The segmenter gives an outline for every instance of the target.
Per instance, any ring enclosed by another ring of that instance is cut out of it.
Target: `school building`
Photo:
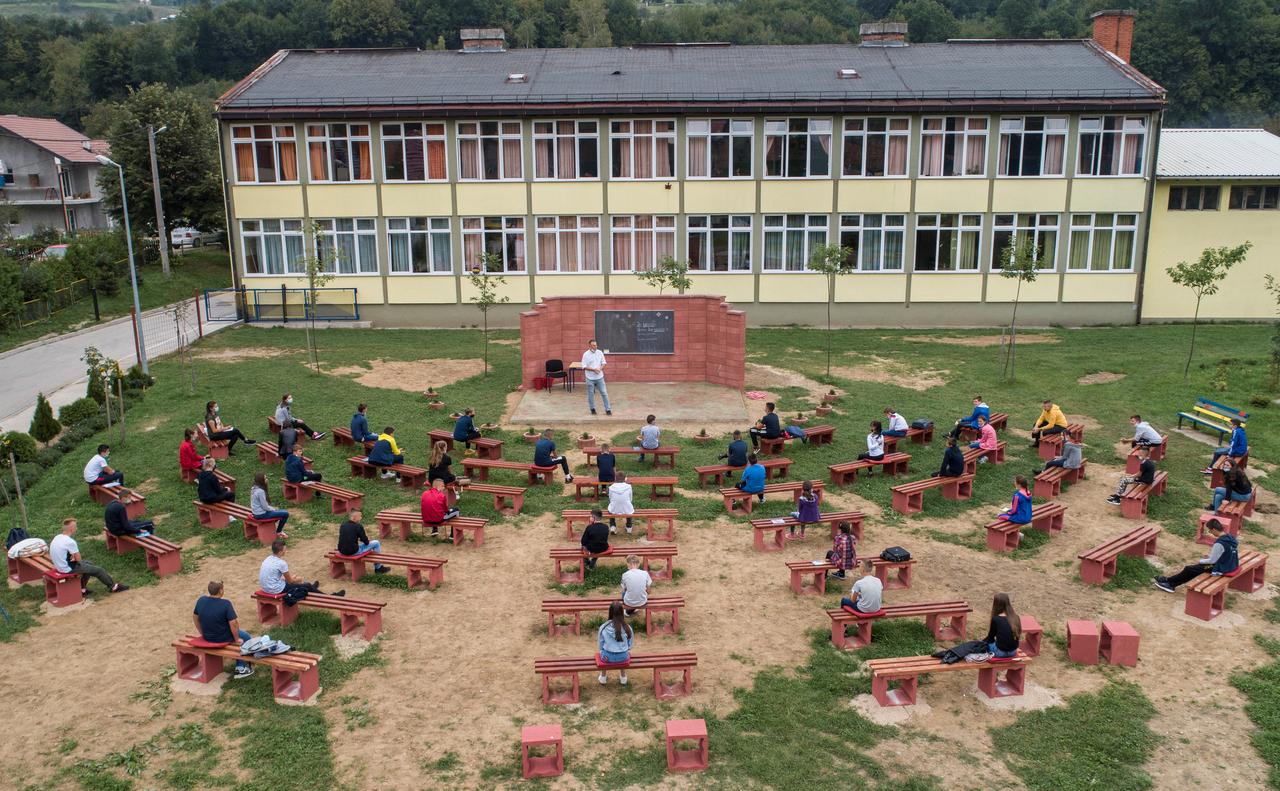
[[[461,51],[371,50],[289,50],[279,52],[216,102],[234,282],[267,301],[283,287],[302,288],[307,258],[318,258],[334,276],[327,286],[357,296],[360,316],[382,326],[456,326],[478,321],[468,272],[480,267],[505,276],[498,321],[514,325],[516,314],[544,296],[655,293],[635,276],[668,256],[690,264],[693,293],[725,295],[756,324],[813,323],[828,296],[825,278],[808,270],[813,249],[828,243],[848,247],[851,272],[836,279],[834,319],[844,324],[981,325],[1005,320],[1016,284],[1000,276],[1002,253],[1011,239],[1031,239],[1041,268],[1036,281],[1021,288],[1022,314],[1034,323],[1132,323],[1145,314],[1168,320],[1190,315],[1184,300],[1149,271],[1160,260],[1198,255],[1206,236],[1178,227],[1176,242],[1152,239],[1166,187],[1156,180],[1165,90],[1129,65],[1133,12],[1095,14],[1093,38],[1081,41],[980,40],[908,46],[902,23],[863,25],[858,45],[778,46],[670,45],[599,49],[507,49],[502,30],[466,30]],[[1221,217],[1236,221],[1224,192]]]

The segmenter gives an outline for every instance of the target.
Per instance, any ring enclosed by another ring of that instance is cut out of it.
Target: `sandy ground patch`
[[[855,358],[868,359],[869,363],[832,368],[832,373],[842,378],[858,381],[891,384],[919,391],[923,391],[946,384],[945,375],[950,372],[946,370],[916,369],[902,361],[854,352],[846,352],[843,356]]]
[[[905,336],[900,340],[916,343],[931,343],[975,347],[987,347],[1000,345],[1008,336],[994,335],[968,336]],[[1017,344],[1055,344],[1060,341],[1056,336],[1041,334],[1025,334],[1019,333],[1017,337]],[[885,336],[884,340],[893,340],[893,336]]]
[[[190,353],[193,359],[227,363],[278,357],[286,355],[299,353],[301,350],[294,351],[271,347],[248,347],[217,349],[207,349],[196,347]]]
[[[820,395],[830,388],[797,372],[761,363],[748,362],[746,366],[746,382],[751,389],[769,390],[771,388],[779,389],[785,387],[800,387],[810,391],[812,395],[800,397],[798,400],[816,404],[820,399]]]
[[[370,361],[365,366],[350,366],[330,369],[324,372],[331,375],[351,377],[364,386],[423,393],[429,386],[437,388],[482,374],[484,369],[484,361],[476,359],[451,359],[428,359],[412,361],[389,361],[378,359]]]
[[[1103,371],[1086,375],[1077,379],[1078,384],[1083,385],[1104,384],[1119,381],[1126,378],[1127,374]]]

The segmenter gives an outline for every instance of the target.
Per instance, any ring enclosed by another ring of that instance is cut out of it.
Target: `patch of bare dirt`
[[[905,336],[900,340],[916,343],[928,343],[974,347],[983,347],[998,346],[1008,336],[994,335],[984,335],[980,336]],[[1021,334],[1017,336],[1017,344],[1056,344],[1060,341],[1056,336],[1043,334]],[[885,340],[892,340],[892,336],[885,336]]]
[[[194,359],[220,362],[237,362],[278,357],[298,353],[293,351],[270,347],[242,347],[238,348],[212,349],[197,348],[189,352]]]
[[[519,339],[491,339],[488,343],[499,345],[519,345],[520,341]]]
[[[853,352],[846,352],[845,356],[870,360],[870,362],[851,366],[834,367],[831,373],[842,378],[858,381],[890,384],[919,391],[923,391],[946,384],[945,375],[950,372],[946,370],[922,369],[914,369],[906,362]]]
[[[484,361],[476,359],[457,359],[447,358],[410,361],[388,361],[380,359],[373,360],[364,365],[350,366],[326,370],[329,375],[351,377],[364,386],[423,393],[429,387],[440,387],[483,374]]]
[[[1102,384],[1115,382],[1126,378],[1127,374],[1103,371],[1086,375],[1077,379],[1077,384],[1084,385]]]

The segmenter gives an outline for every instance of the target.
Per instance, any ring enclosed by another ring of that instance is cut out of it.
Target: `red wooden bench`
[[[333,427],[330,431],[334,447],[349,446],[355,447],[356,443],[350,429],[343,427]],[[376,440],[362,440],[361,444],[366,454],[372,450]]]
[[[877,466],[881,466],[885,474],[892,476],[907,473],[911,456],[905,453],[887,452],[880,461],[868,459],[845,462],[828,466],[832,485],[837,486],[848,485],[856,482],[860,470],[870,470]]]
[[[785,548],[789,533],[792,529],[800,526],[800,522],[792,516],[756,519],[749,521],[753,531],[753,545],[757,551],[767,552],[778,551]],[[832,537],[836,534],[840,522],[850,522],[851,532],[856,541],[861,541],[865,514],[860,511],[842,511],[822,514],[820,519],[815,524],[829,524]]]
[[[746,466],[733,466],[725,464],[718,464],[698,467],[693,468],[699,477],[699,488],[703,487],[710,481],[717,486],[722,486],[726,473],[739,472]],[[790,466],[794,463],[790,459],[778,457],[778,458],[763,459],[758,462],[766,471],[766,480],[777,479],[781,480],[788,477]]]
[[[751,514],[758,495],[751,493],[747,493],[734,487],[720,489],[719,493],[723,500],[726,510],[731,514],[735,513],[735,509],[741,509],[742,513]],[[790,493],[794,502],[798,502],[803,489],[803,481],[781,482],[766,485],[763,491],[766,496],[773,494]],[[819,503],[821,504],[824,487],[824,482],[815,480],[812,484],[812,489]]]
[[[344,514],[362,507],[365,494],[332,484],[320,482],[303,482],[297,483],[282,479],[282,488],[284,499],[292,503],[305,503],[311,501],[318,492],[330,497],[331,514]]]
[[[496,512],[506,514],[517,514],[522,510],[527,489],[523,487],[509,486],[475,482],[462,487],[462,491],[466,491],[491,494],[493,507]]]
[[[234,493],[236,489],[236,479],[219,468],[213,470],[215,476],[219,483],[230,491]],[[192,484],[196,484],[199,471],[189,470],[180,468],[180,472],[182,479],[185,483]]]
[[[482,482],[487,481],[490,470],[500,469],[524,472],[527,476],[529,485],[551,484],[558,466],[540,467],[530,463],[498,459],[467,458],[462,461],[465,474],[475,480]]]
[[[548,553],[554,565],[553,576],[557,584],[582,584],[585,579],[585,566],[584,559],[593,557],[598,559],[613,558],[625,560],[628,555],[637,555],[641,562],[641,568],[649,572],[654,581],[672,580],[674,573],[674,560],[678,551],[676,545],[636,545],[628,548],[623,552],[612,546],[606,552],[593,554],[584,552],[581,546],[552,548]],[[569,571],[564,570],[565,564],[572,564],[577,567]],[[663,567],[654,567],[653,562],[663,563]]]
[[[1034,496],[1043,499],[1053,499],[1060,495],[1063,483],[1073,485],[1086,477],[1087,460],[1082,459],[1079,469],[1070,469],[1063,467],[1052,467],[1037,474],[1034,480]]]
[[[679,512],[675,509],[636,509],[632,515],[614,515],[605,510],[602,516],[603,520],[632,518],[634,522],[640,522],[646,531],[646,538],[651,541],[675,541],[675,523]],[[576,531],[576,526],[589,524],[591,520],[591,511],[584,509],[566,509],[561,512],[565,522],[567,540],[579,540],[581,535]]]
[[[1139,472],[1141,460],[1137,454],[1141,446],[1136,446],[1128,453],[1126,461],[1126,474],[1134,475]],[[1150,452],[1149,458],[1154,461],[1159,461],[1163,459],[1167,453],[1168,439],[1167,435],[1162,435],[1162,442],[1158,445],[1147,446]]]
[[[468,440],[476,449],[476,457],[481,459],[496,460],[501,459],[502,453],[503,441],[498,439],[483,437],[479,437]],[[443,429],[428,430],[428,436],[433,446],[436,441],[445,441],[447,450],[453,450],[455,441],[451,431]]]
[[[1235,461],[1237,465],[1246,469],[1248,465],[1249,455],[1247,448],[1246,451],[1241,457],[1230,457],[1226,455],[1220,456],[1217,461],[1211,464],[1211,477],[1210,488],[1217,488],[1225,485],[1225,474],[1227,465],[1229,461]]]
[[[979,457],[986,456],[990,462],[1000,464],[1004,463],[1007,446],[1007,441],[998,441],[994,451],[988,451],[978,448],[965,448],[962,452],[964,460],[964,474],[976,474]]]
[[[296,620],[300,607],[337,612],[339,616],[341,635],[353,634],[363,624],[361,635],[365,640],[372,640],[382,629],[382,611],[386,602],[377,602],[319,593],[311,593],[293,605],[286,604],[283,594],[269,594],[260,590],[253,592],[253,598],[256,603],[259,623],[265,627],[290,625]]]
[[[580,702],[579,673],[611,669],[653,669],[654,695],[660,700],[668,700],[692,694],[692,669],[698,663],[695,652],[674,652],[658,654],[642,654],[632,653],[628,662],[620,664],[600,664],[597,656],[571,658],[565,657],[535,659],[534,672],[541,676],[542,698],[544,704],[576,704]],[[665,683],[661,677],[664,672],[681,673],[681,680],[672,684]],[[551,681],[569,681],[570,689],[558,691],[551,688]]]
[[[924,492],[930,489],[939,488],[944,498],[954,500],[966,500],[971,498],[975,476],[971,473],[959,476],[941,476],[926,478],[892,487],[892,508],[902,514],[914,514],[922,511]]]
[[[1151,485],[1136,483],[1130,485],[1122,496],[1121,503],[1121,514],[1124,518],[1135,519],[1144,519],[1147,515],[1149,496],[1165,494],[1168,475],[1166,471],[1157,471]]]
[[[831,641],[835,647],[847,650],[862,648],[871,643],[873,622],[882,619],[924,616],[927,627],[938,641],[965,640],[968,614],[973,608],[963,600],[939,602],[882,606],[876,613],[861,613],[842,607],[825,611],[831,620]],[[847,628],[852,625],[857,629],[853,635],[847,634]]]
[[[229,502],[206,504],[198,500],[193,500],[200,525],[207,528],[218,529],[227,527],[233,519],[241,520],[245,538],[249,540],[255,540],[268,545],[275,539],[279,520],[274,518],[256,518],[247,506]]]
[[[347,458],[352,477],[361,477],[371,479],[377,479],[382,472],[388,470],[397,474],[400,485],[405,488],[414,489],[420,489],[425,486],[428,470],[424,468],[403,464],[380,466],[369,463],[366,456],[356,456]]]
[[[123,486],[105,486],[90,484],[88,486],[90,498],[104,507],[118,500],[126,491],[132,495],[133,501],[126,506],[126,513],[129,519],[138,519],[144,515],[146,511],[145,496],[138,492]]]
[[[229,458],[230,453],[229,446],[229,441],[223,440],[211,441],[208,436],[208,432],[206,426],[202,423],[197,425],[196,437],[198,441],[205,446],[208,456],[218,460]]]
[[[581,616],[583,612],[607,612],[613,602],[618,601],[617,597],[549,599],[542,601],[541,608],[548,618],[548,636],[581,635]],[[650,597],[645,605],[633,609],[644,610],[646,635],[679,634],[679,612],[684,606],[684,598],[679,596]],[[557,623],[557,617],[572,617],[572,623],[563,625]],[[659,621],[655,616],[668,615],[668,621]]]
[[[333,549],[324,554],[329,563],[330,578],[338,580],[348,575],[354,581],[358,581],[366,575],[366,565],[375,563],[387,566],[400,566],[405,568],[408,587],[412,589],[424,584],[424,573],[426,578],[425,582],[427,589],[435,589],[443,580],[443,569],[447,560],[410,555],[366,552],[355,556],[345,556]]]
[[[14,584],[18,585],[39,581],[43,583],[46,601],[52,606],[61,608],[78,604],[84,601],[79,573],[62,573],[55,570],[48,555],[37,555],[28,557],[7,558],[9,577]]]
[[[1225,594],[1227,589],[1250,593],[1260,590],[1265,585],[1265,568],[1268,554],[1253,551],[1240,551],[1238,569],[1230,575],[1214,576],[1206,572],[1187,584],[1184,610],[1187,615],[1204,620],[1211,620],[1221,613],[1225,607]]]
[[[380,538],[386,539],[391,536],[393,529],[397,530],[401,540],[408,540],[415,526],[423,526],[420,510],[408,509],[385,509],[376,515]],[[438,527],[448,529],[452,537],[452,544],[461,545],[468,534],[472,535],[473,542],[477,547],[484,544],[484,530],[488,523],[487,519],[475,517],[456,516],[441,523]]]
[[[255,445],[260,463],[269,464],[281,463],[283,460],[279,453],[279,449],[277,443],[269,441],[260,441]],[[305,455],[303,457],[304,467],[309,470],[312,468],[313,460]]]
[[[986,525],[987,549],[998,552],[1015,551],[1020,543],[1022,530],[1026,528],[1041,530],[1053,537],[1063,529],[1066,506],[1056,502],[1051,502],[1033,506],[1031,523],[1019,525],[1011,523],[1006,520],[997,519]]]
[[[273,696],[277,702],[304,702],[312,698],[320,689],[318,666],[320,655],[292,650],[286,653],[257,658],[252,655],[241,656],[238,645],[231,644],[209,643],[197,636],[189,635],[172,643],[177,653],[177,674],[180,679],[208,684],[223,672],[225,660],[234,659],[267,666],[271,669]]]
[[[1072,423],[1067,426],[1067,431],[1054,434],[1042,435],[1038,448],[1038,456],[1046,462],[1060,454],[1064,439],[1069,438],[1074,442],[1079,443],[1083,442],[1085,426],[1079,423]]]
[[[1115,575],[1117,567],[1117,557],[1121,554],[1137,557],[1154,557],[1157,549],[1157,538],[1161,528],[1157,526],[1144,525],[1113,538],[1079,555],[1081,580],[1089,584],[1105,584]]]
[[[1224,526],[1224,532],[1237,537],[1243,527],[1243,522],[1245,518],[1253,515],[1257,494],[1256,484],[1252,491],[1250,500],[1242,501],[1224,500],[1215,513],[1202,513],[1198,520],[1196,542],[1209,545],[1214,544],[1214,539],[1208,533],[1206,527],[1209,520],[1216,519]]]
[[[866,663],[872,674],[872,695],[881,707],[912,705],[916,703],[919,676],[927,673],[978,670],[978,689],[989,698],[995,698],[1022,695],[1024,691],[1026,667],[1033,658],[1020,650],[1015,657],[1005,660],[994,659],[984,663],[959,662],[946,664],[931,656],[906,657],[870,660]],[[1005,676],[1002,681],[999,674],[1003,672]]]
[[[124,555],[137,549],[143,549],[148,569],[159,577],[163,577],[181,570],[181,546],[153,535],[145,537],[127,536],[117,536],[104,529],[104,538],[108,550],[120,555]]]
[[[804,427],[805,433],[804,441],[809,444],[818,445],[829,444],[833,443],[835,427],[827,424]],[[782,452],[787,442],[798,441],[798,438],[785,433],[775,438],[759,437],[758,455],[776,455]]]
[[[653,455],[652,465],[656,468],[661,467],[667,467],[674,470],[676,466],[676,456],[681,448],[674,446],[661,446],[655,449],[645,449],[637,447],[626,446],[620,447],[611,445],[610,452],[616,455]],[[595,464],[595,457],[601,452],[599,447],[589,447],[583,449],[589,466]],[[659,462],[664,458],[668,461],[665,465]]]
[[[996,432],[1001,432],[1006,428],[1008,417],[1007,413],[992,413],[988,422]],[[959,439],[963,441],[976,441],[980,435],[979,428],[966,426],[961,428]]]
[[[796,595],[826,595],[826,573],[836,571],[836,565],[826,561],[790,561],[785,563],[790,573],[790,588]],[[914,559],[895,562],[876,558],[872,561],[874,575],[882,581],[885,590],[910,589],[913,578],[913,567],[918,561]],[[839,582],[851,585],[860,573],[856,568],[845,573],[847,578]]]
[[[637,488],[650,485],[650,499],[661,502],[670,502],[674,500],[674,490],[679,481],[678,476],[636,476],[628,475],[626,482]],[[579,502],[598,498],[605,495],[612,482],[602,482],[593,477],[575,477],[573,484],[575,488],[575,500]]]

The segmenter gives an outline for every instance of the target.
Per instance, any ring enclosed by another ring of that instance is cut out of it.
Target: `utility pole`
[[[168,126],[163,126],[157,130],[152,125],[148,125],[147,129],[153,192],[156,215],[156,225],[159,237],[158,241],[163,275],[167,278],[170,277],[169,239],[165,224],[161,194],[155,141],[156,135],[165,131]]]

